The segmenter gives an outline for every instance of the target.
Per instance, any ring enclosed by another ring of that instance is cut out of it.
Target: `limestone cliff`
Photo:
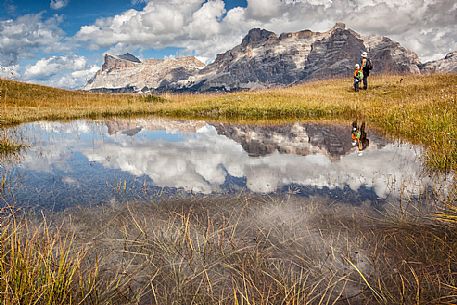
[[[420,67],[422,73],[432,73],[436,72],[445,73],[457,73],[457,51],[453,51],[455,52],[448,53],[445,57],[445,58],[438,60],[429,62],[422,65]]]
[[[168,83],[177,83],[181,80],[186,80],[200,69],[204,67],[204,64],[194,57],[170,58],[161,60],[151,59],[141,61],[131,54],[117,55],[106,54],[104,60],[102,67],[87,84],[84,89],[93,91],[114,92],[126,92],[147,91],[154,90]]]

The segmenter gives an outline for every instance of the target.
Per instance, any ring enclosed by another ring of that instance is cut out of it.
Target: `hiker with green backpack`
[[[364,76],[363,75],[362,69],[360,68],[359,64],[357,64],[355,65],[354,76],[354,88],[355,92],[358,92],[359,90],[359,84],[363,79]]]

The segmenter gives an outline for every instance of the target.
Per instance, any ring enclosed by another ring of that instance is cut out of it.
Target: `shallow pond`
[[[352,145],[350,124],[344,125],[300,123],[271,126],[235,125],[197,121],[176,121],[161,119],[140,119],[134,120],[80,121],[66,123],[56,122],[40,122],[21,125],[7,131],[21,138],[29,145],[18,157],[1,161],[0,176],[3,180],[0,195],[3,202],[23,206],[38,206],[58,210],[78,204],[95,204],[116,201],[142,200],[147,201],[178,196],[196,196],[214,194],[238,194],[242,192],[269,194],[295,194],[303,196],[322,195],[355,203],[364,201],[381,202],[401,196],[419,196],[432,185],[430,178],[425,174],[421,159],[422,149],[408,144],[388,141],[368,130],[370,144],[361,154]]]

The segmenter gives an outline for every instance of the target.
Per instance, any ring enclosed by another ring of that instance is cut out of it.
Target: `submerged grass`
[[[9,138],[5,136],[4,137],[0,136],[0,155],[13,154],[21,150],[24,146],[25,145],[21,144],[15,142]]]
[[[176,118],[193,118],[219,120],[347,120],[366,120],[370,125],[392,136],[399,137],[417,144],[424,144],[427,149],[427,161],[431,168],[447,171],[457,169],[457,82],[457,74],[443,75],[436,74],[419,76],[370,76],[370,90],[357,93],[353,92],[350,86],[350,81],[344,79],[316,81],[290,87],[252,92],[243,92],[227,94],[165,94],[161,96],[152,96],[101,94],[67,91],[12,81],[0,80],[0,123],[5,125],[37,120],[66,120],[82,118],[100,118],[114,116],[160,115]]]
[[[425,213],[407,217],[396,210],[380,213],[367,206],[355,206],[337,204],[324,200],[291,199],[282,201],[259,198],[220,199],[200,199],[163,202],[159,205],[132,204],[85,209],[74,209],[59,215],[49,215],[45,226],[30,220],[27,226],[12,224],[2,228],[2,263],[1,296],[6,304],[32,304],[32,298],[39,304],[231,304],[235,305],[304,304],[455,304],[457,297],[457,231],[454,223],[446,223],[435,220]]]

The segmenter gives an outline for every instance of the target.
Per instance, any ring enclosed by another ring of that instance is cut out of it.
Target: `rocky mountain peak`
[[[249,45],[255,45],[266,41],[272,39],[277,39],[277,35],[273,32],[271,32],[267,30],[258,28],[254,28],[249,31],[247,35],[243,38],[242,42],[242,46],[245,47]]]
[[[335,23],[335,24],[332,29],[343,29],[343,31],[346,27],[346,24],[345,24],[342,22],[339,22]]]
[[[124,60],[130,61],[132,62],[141,63],[140,59],[139,59],[135,56],[129,53],[124,53],[126,54],[118,55],[117,54],[117,58]]]
[[[446,55],[443,59],[436,60],[434,61],[428,62],[422,65],[420,65],[420,69],[422,73],[432,73],[436,72],[449,73],[457,73],[457,51],[455,51],[447,54]]]
[[[453,51],[455,52],[451,52],[445,55],[445,59],[447,60],[455,57],[457,58],[457,51]]]
[[[118,55],[105,54],[103,66],[92,79],[90,79],[84,89],[99,92],[117,92],[121,93],[128,92],[147,92],[151,90],[155,90],[159,87],[165,87],[170,83],[177,83],[184,80],[187,80],[195,74],[206,65],[193,56],[161,59],[148,59],[141,61],[132,54],[128,54]]]
[[[114,55],[106,53],[104,57],[104,63],[102,66],[102,71],[109,71],[115,69],[121,69],[126,68],[133,67],[138,64],[141,64],[141,62],[138,58],[133,55],[129,53],[124,54],[120,55]]]
[[[341,22],[337,22],[333,27],[331,30],[332,31],[338,29],[344,29],[342,30],[346,29],[346,25],[345,24]]]

